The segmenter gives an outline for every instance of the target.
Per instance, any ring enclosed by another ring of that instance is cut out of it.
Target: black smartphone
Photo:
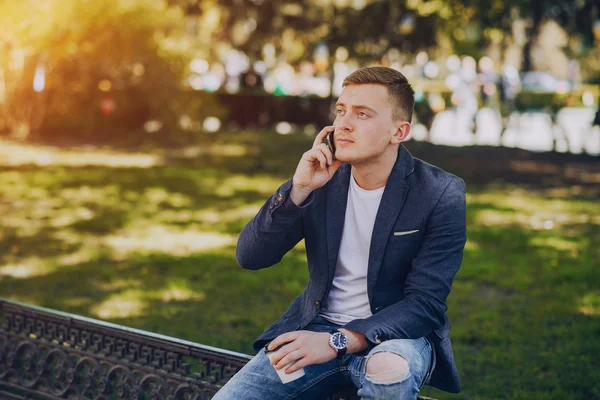
[[[335,155],[335,150],[334,135],[334,131],[332,131],[326,136],[324,142],[328,147],[332,154],[332,158],[334,162],[336,160]]]

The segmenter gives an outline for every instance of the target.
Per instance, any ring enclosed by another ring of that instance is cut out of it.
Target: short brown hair
[[[379,84],[387,87],[393,109],[393,113],[392,117],[395,119],[403,119],[411,123],[414,106],[414,91],[407,79],[403,74],[396,70],[386,67],[369,67],[362,68],[354,72],[345,78],[342,86],[366,84]]]

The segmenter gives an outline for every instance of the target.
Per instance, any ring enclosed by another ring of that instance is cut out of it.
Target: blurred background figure
[[[511,65],[504,65],[502,69],[499,85],[500,111],[503,121],[503,128],[505,129],[510,116],[515,109],[515,100],[519,90],[520,84],[520,78],[517,69]]]
[[[593,122],[592,121],[592,126],[600,126],[600,100],[599,102],[598,109],[596,112]]]

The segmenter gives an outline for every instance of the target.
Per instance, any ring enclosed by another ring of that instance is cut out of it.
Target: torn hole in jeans
[[[377,384],[390,384],[403,382],[411,376],[408,361],[398,354],[389,352],[380,352],[374,354],[367,359],[366,372],[366,378],[371,382]]]

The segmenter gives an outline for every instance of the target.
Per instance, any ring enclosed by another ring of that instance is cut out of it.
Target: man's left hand
[[[337,357],[337,352],[329,346],[329,340],[330,334],[326,332],[296,331],[280,335],[269,344],[268,350],[272,350],[285,343],[273,356],[271,362],[274,366],[278,370],[284,367],[292,361],[298,361],[284,371],[289,374],[309,365],[325,363]]]

